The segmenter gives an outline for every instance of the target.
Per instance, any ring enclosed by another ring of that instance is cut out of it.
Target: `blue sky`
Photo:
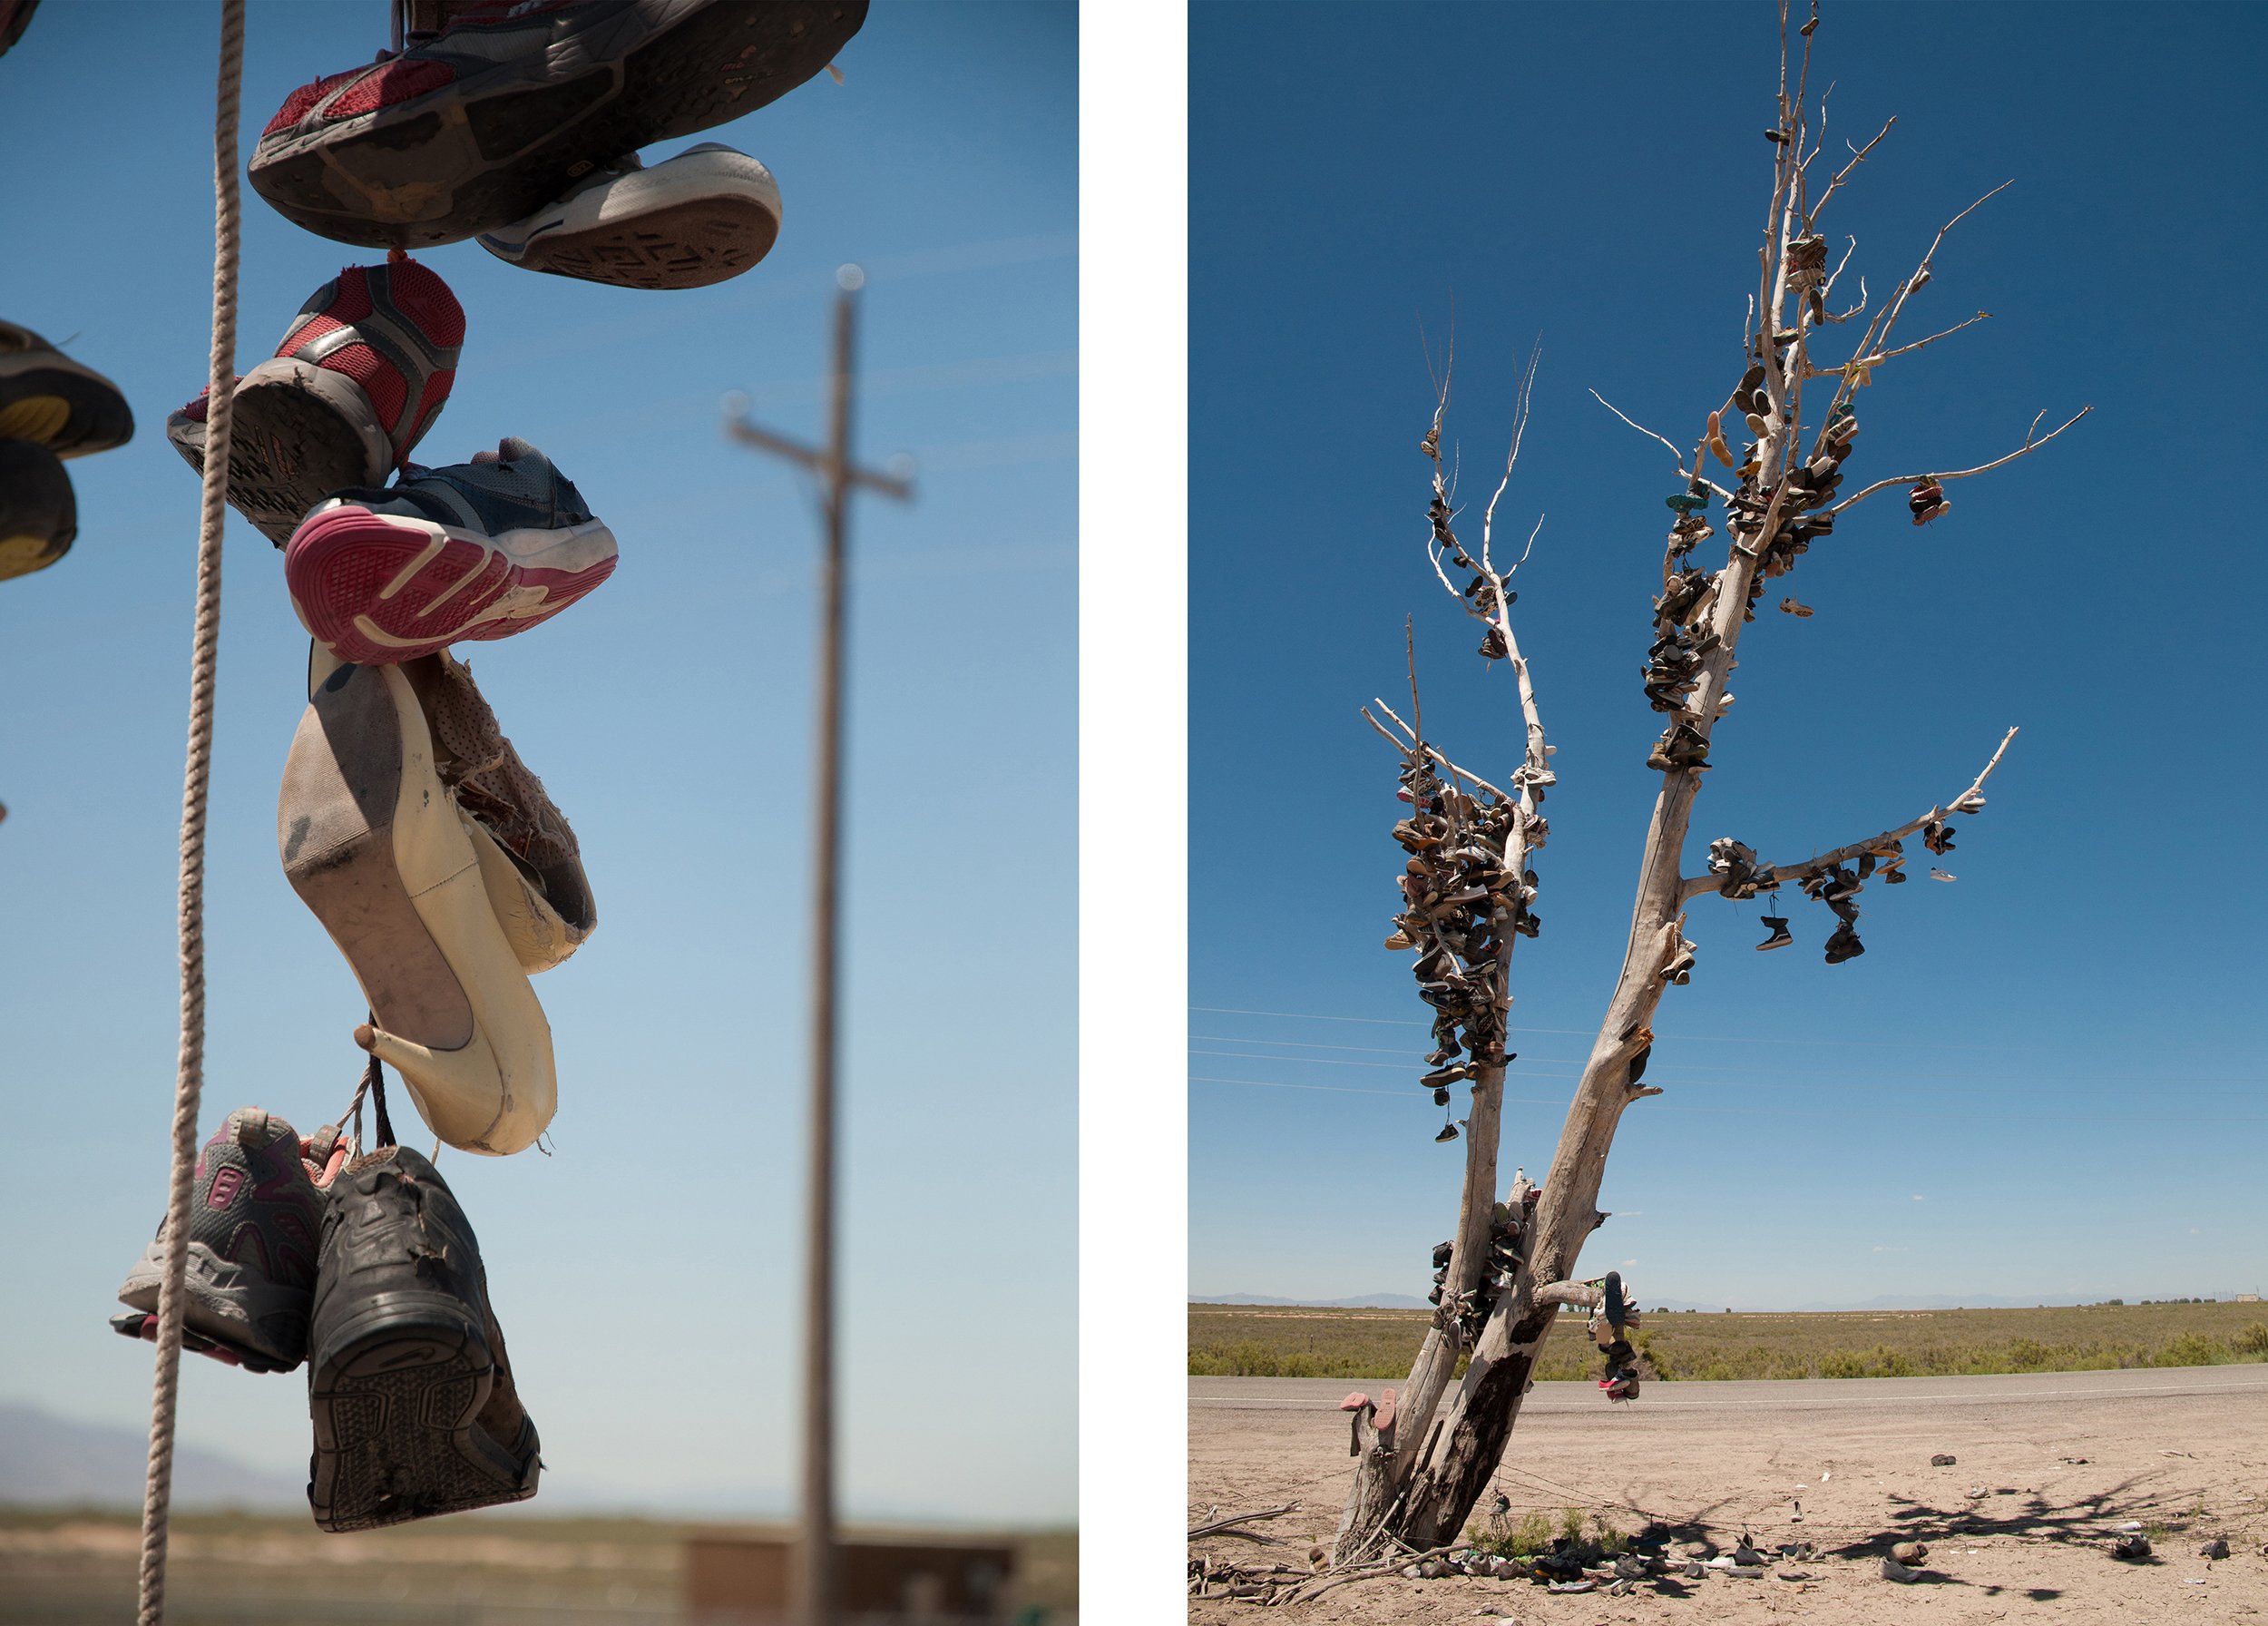
[[[826,310],[839,262],[864,263],[862,449],[921,460],[915,504],[861,504],[854,623],[844,1210],[843,1501],[851,1514],[1065,1523],[1074,1515],[1076,24],[1067,5],[877,3],[841,67],[758,113],[689,139],[730,142],[773,167],[786,200],[782,241],[752,273],[710,289],[651,294],[523,273],[466,242],[424,254],[466,306],[469,332],[453,398],[418,457],[450,462],[515,433],[549,452],[621,538],[622,564],[603,591],[533,634],[466,651],[506,730],[576,825],[601,924],[575,961],[539,979],[562,1073],[554,1157],[441,1160],[478,1229],[522,1390],[544,1435],[546,1505],[619,1502],[776,1513],[793,1472],[815,514],[798,476],[722,442],[718,400],[737,387],[783,432],[819,434]],[[130,447],[73,464],[81,534],[61,564],[0,588],[0,828],[1,1133],[16,1151],[0,1198],[11,1327],[0,1394],[102,1422],[146,1419],[149,1358],[103,1325],[161,1209],[176,1006],[172,899],[198,494],[162,426],[203,379],[210,265],[210,122],[216,5],[49,3],[0,68],[1,199],[13,227],[0,308],[118,381],[140,420]],[[276,783],[303,700],[306,647],[266,539],[230,517],[210,867],[207,1132],[231,1106],[255,1101],[309,1130],[343,1107],[361,1060],[347,1037],[362,1010],[347,967],[282,880],[273,842]],[[253,3],[245,75],[244,151],[289,90],[383,45],[386,8]],[[188,1360],[181,1435],[288,1473],[308,1451],[299,1377],[257,1378]],[[293,230],[247,190],[240,366],[263,358],[308,292],[363,253]],[[137,87],[104,118],[84,114],[97,82]],[[997,1408],[1014,1366],[1015,1425]]]
[[[1917,531],[1893,492],[1851,514],[1788,583],[1816,618],[1762,614],[1745,640],[1686,864],[1729,834],[1782,862],[1884,828],[1957,793],[2012,722],[2024,729],[1944,866],[1959,881],[1866,892],[1862,960],[1823,965],[1826,910],[1795,898],[1795,949],[1757,955],[1759,906],[1703,898],[1690,912],[1699,968],[1663,1001],[1648,1082],[1667,1088],[1624,1118],[1585,1268],[1626,1267],[1644,1298],[1765,1307],[1908,1293],[2169,1296],[2257,1289],[2268,1279],[2261,942],[2244,905],[2263,769],[2241,712],[2253,683],[2260,520],[2241,489],[2260,469],[2262,312],[2242,269],[2262,258],[2263,133],[2254,108],[2268,20],[2251,7],[1830,5],[1813,86],[1834,81],[1830,147],[1900,121],[1825,222],[1877,296],[1910,272],[1937,227],[1989,187],[2017,180],[1951,237],[1907,323],[1917,337],[1984,309],[1997,318],[1882,371],[1861,398],[1856,476],[1976,465],[2017,446],[2035,412],[2096,414],[2034,458],[1950,489],[1952,513]],[[1428,380],[1419,334],[1458,337],[1458,394],[1450,426],[1478,501],[1501,466],[1519,356],[1541,338],[1534,418],[1507,504],[1520,532],[1547,514],[1515,613],[1558,755],[1536,942],[1520,945],[1502,1166],[1542,1172],[1619,961],[1655,776],[1642,763],[1660,724],[1639,693],[1671,460],[1592,401],[1589,387],[1687,445],[1735,378],[1766,189],[1776,39],[1770,6],[1747,5],[1198,7],[1191,35],[1191,1290],[1319,1297],[1425,1290],[1430,1245],[1449,1232],[1461,1158],[1415,1081],[1424,1019],[1402,957],[1379,948],[1393,906],[1393,759],[1354,707],[1404,693],[1402,619],[1414,612],[1429,734],[1484,774],[1518,759],[1515,698],[1423,562]]]

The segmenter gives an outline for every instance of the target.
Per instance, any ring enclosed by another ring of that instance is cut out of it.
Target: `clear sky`
[[[542,446],[620,536],[621,566],[600,593],[527,636],[464,650],[503,725],[579,831],[601,924],[575,961],[538,979],[560,1059],[554,1157],[441,1158],[477,1229],[522,1392],[544,1436],[544,1507],[608,1502],[778,1513],[794,1470],[815,519],[799,475],[723,443],[718,401],[738,387],[773,427],[816,438],[835,268],[864,263],[862,449],[921,460],[915,504],[859,504],[853,656],[843,1256],[843,1498],[850,1515],[1067,1523],[1074,1514],[1076,15],[1067,5],[879,1],[840,66],[766,110],[699,135],[753,152],[779,177],[786,226],[767,261],[723,286],[673,293],[618,289],[514,270],[468,241],[425,253],[468,311],[461,373],[421,461],[455,462],[512,433]],[[103,1325],[162,1208],[176,1015],[173,897],[199,487],[162,430],[204,378],[212,240],[210,138],[217,5],[49,2],[0,67],[0,203],[9,226],[0,308],[116,379],[140,420],[130,447],[73,464],[81,534],[65,561],[0,588],[0,1124],[8,1327],[0,1395],[92,1421],[146,1420],[150,1359]],[[303,703],[306,648],[267,540],[230,517],[210,845],[206,1133],[231,1106],[257,1102],[308,1131],[343,1108],[362,1061],[347,1036],[363,1012],[347,968],[281,877],[273,836],[278,777]],[[252,0],[244,83],[243,152],[289,90],[385,44],[384,0],[320,6]],[[302,1378],[250,1376],[187,1359],[181,1436],[288,1474],[308,1461]],[[263,359],[307,295],[362,252],[297,231],[246,190],[240,367]]]
[[[2264,774],[2248,716],[2257,681],[2261,310],[2263,13],[2245,6],[1827,5],[1813,85],[1833,84],[1830,148],[1900,121],[1823,226],[1877,297],[1911,271],[1936,228],[1989,188],[2017,179],[1951,237],[1907,323],[1915,338],[1985,309],[1997,318],[1882,370],[1861,397],[1855,477],[1980,464],[2018,446],[2035,413],[2095,415],[2034,458],[1951,488],[1952,513],[1917,531],[1894,491],[1848,515],[1789,582],[1816,618],[1762,614],[1748,633],[1692,832],[1689,874],[1724,834],[1783,862],[1888,828],[1960,791],[2010,723],[2024,730],[1947,859],[1957,883],[1866,890],[1862,959],[1825,966],[1828,912],[1789,891],[1798,947],[1759,956],[1759,905],[1696,901],[1697,971],[1662,1003],[1646,1100],[1624,1118],[1584,1268],[1626,1267],[1643,1298],[1764,1307],[1900,1294],[2199,1296],[2268,1286],[2261,940],[2246,901]],[[1324,1298],[1426,1290],[1429,1247],[1450,1231],[1463,1149],[1432,1144],[1441,1114],[1414,1084],[1425,1022],[1403,956],[1379,947],[1394,907],[1394,759],[1354,707],[1403,692],[1403,616],[1414,611],[1429,734],[1484,775],[1519,759],[1515,697],[1423,561],[1429,382],[1419,334],[1458,337],[1458,395],[1450,426],[1477,503],[1501,465],[1519,353],[1542,339],[1533,422],[1507,504],[1520,533],[1548,514],[1514,615],[1558,753],[1536,942],[1520,944],[1502,1167],[1542,1173],[1618,968],[1657,776],[1642,765],[1661,724],[1639,693],[1672,460],[1589,398],[1589,387],[1687,446],[1740,374],[1742,322],[1767,193],[1777,32],[1768,5],[1198,6],[1191,34],[1191,1290]]]

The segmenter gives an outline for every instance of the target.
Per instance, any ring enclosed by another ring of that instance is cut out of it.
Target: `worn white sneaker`
[[[477,239],[492,254],[524,269],[631,288],[681,289],[719,283],[753,267],[769,251],[778,234],[783,211],[777,183],[764,163],[723,144],[705,142],[649,169],[633,154],[595,169],[557,201],[521,220]]]

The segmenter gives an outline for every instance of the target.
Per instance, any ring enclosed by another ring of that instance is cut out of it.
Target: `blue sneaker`
[[[468,464],[436,469],[410,468],[391,489],[347,489],[315,508],[297,528],[285,550],[285,575],[295,612],[312,635],[343,661],[362,665],[397,665],[465,640],[499,640],[538,625],[592,592],[611,574],[617,561],[616,539],[543,455],[524,440],[508,437]]]

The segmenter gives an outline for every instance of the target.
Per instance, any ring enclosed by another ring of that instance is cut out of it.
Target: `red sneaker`
[[[341,661],[366,665],[391,665],[436,652],[459,641],[501,639],[544,622],[600,586],[616,568],[617,540],[542,453],[525,441],[509,437],[465,465],[412,471],[391,489],[346,490],[320,506],[297,529],[285,553],[286,577],[295,612],[309,632]]]
[[[465,325],[462,307],[443,279],[420,263],[406,261],[347,269],[304,304],[272,358],[238,380],[231,442],[229,501],[280,547],[312,507],[340,489],[377,485],[399,467],[438,416],[451,390]],[[168,418],[168,437],[192,467],[203,469],[209,390]]]

